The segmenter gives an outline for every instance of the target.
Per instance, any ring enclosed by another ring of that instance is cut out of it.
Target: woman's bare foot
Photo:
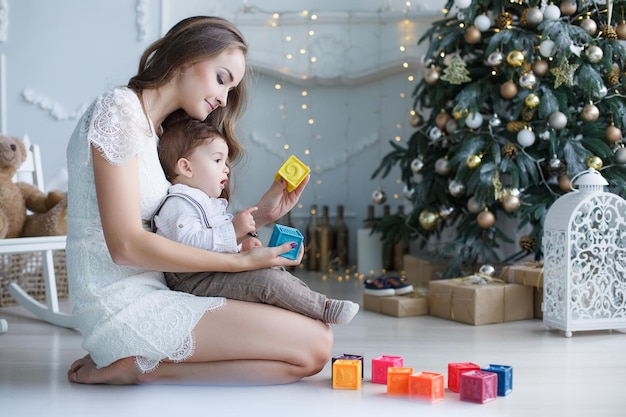
[[[138,383],[140,372],[135,365],[134,358],[127,358],[121,359],[106,367],[98,369],[89,354],[73,363],[68,371],[68,381],[85,384],[106,384],[125,385]]]

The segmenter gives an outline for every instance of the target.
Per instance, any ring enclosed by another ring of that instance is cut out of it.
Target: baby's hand
[[[256,238],[252,237],[249,237],[243,241],[242,244],[242,252],[247,251],[253,248],[262,247],[262,244],[260,240]]]
[[[249,237],[248,233],[254,234],[256,231],[256,224],[252,214],[259,209],[256,207],[249,207],[234,215],[232,221],[233,225],[236,235],[238,243],[242,243],[245,239]]]

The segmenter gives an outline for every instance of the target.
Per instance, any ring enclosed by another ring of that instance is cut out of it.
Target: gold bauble
[[[508,212],[508,213],[512,213],[518,210],[521,204],[521,202],[519,196],[514,195],[510,194],[506,194],[502,199],[502,203],[504,210]]]
[[[518,88],[514,81],[508,81],[501,85],[500,89],[500,93],[503,98],[508,99],[512,99],[516,96],[518,92]]]
[[[615,143],[619,142],[622,138],[622,130],[612,125],[608,127],[607,128],[607,133],[606,137],[607,141],[612,142],[610,143]]]
[[[481,164],[482,159],[480,155],[476,155],[472,154],[467,157],[466,161],[466,165],[471,169],[473,169],[477,167]]]
[[[464,37],[465,41],[469,44],[476,44],[480,42],[482,38],[482,35],[479,29],[472,25],[467,28],[465,32]]]
[[[507,60],[508,64],[514,67],[519,67],[523,65],[525,60],[525,58],[523,52],[516,50],[512,50],[507,56]]]
[[[626,40],[626,21],[624,21],[617,26],[615,30],[617,35],[620,40]]]
[[[461,109],[455,108],[453,111],[453,116],[455,120],[458,120],[463,119],[467,117],[469,113],[469,110],[467,109]]]
[[[571,189],[570,185],[571,185],[569,176],[567,175],[563,175],[558,178],[559,187],[562,191],[567,192],[571,191]]]
[[[522,236],[519,241],[519,245],[521,249],[530,252],[534,251],[534,248],[536,240],[534,238],[527,236]]]
[[[532,70],[537,76],[542,77],[544,76],[548,73],[549,67],[548,63],[544,60],[538,59],[532,65]]]
[[[426,230],[432,230],[434,229],[439,225],[440,217],[438,213],[433,211],[427,210],[423,210],[419,216],[419,222],[422,227]]]
[[[441,71],[439,67],[434,67],[429,69],[426,73],[424,78],[427,84],[432,85],[438,83],[441,75]]]
[[[477,217],[477,222],[480,227],[484,229],[487,229],[492,227],[495,223],[495,217],[493,213],[487,210],[484,210],[479,213]]]
[[[452,116],[447,113],[448,112],[442,111],[436,117],[435,122],[438,127],[442,130],[444,130],[448,122],[448,121],[452,119]]]
[[[592,168],[598,171],[602,168],[603,164],[603,162],[601,158],[597,156],[592,156],[594,157],[588,157],[586,165],[587,163],[588,168]]]
[[[525,101],[525,105],[529,108],[533,109],[540,105],[540,100],[539,98],[536,94],[532,93],[531,93],[526,96]]]
[[[581,116],[584,121],[588,122],[592,122],[596,121],[599,117],[600,113],[598,107],[591,103],[584,106],[581,112]]]

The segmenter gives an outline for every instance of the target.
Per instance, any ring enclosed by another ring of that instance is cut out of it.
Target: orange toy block
[[[284,162],[275,175],[274,179],[277,181],[283,178],[287,183],[287,189],[289,193],[300,185],[300,184],[310,172],[310,168],[302,162],[296,157],[292,155]]]
[[[444,375],[439,373],[427,372],[421,372],[410,375],[409,380],[409,399],[414,400],[425,400],[433,403],[438,401],[443,400],[445,391],[444,382]]]
[[[387,384],[387,394],[394,396],[407,396],[409,393],[409,378],[411,374],[413,374],[414,370],[413,368],[395,367],[388,367]]]
[[[362,373],[362,364],[361,360],[338,359],[333,362],[332,367],[332,381],[333,389],[356,390],[361,389]]]

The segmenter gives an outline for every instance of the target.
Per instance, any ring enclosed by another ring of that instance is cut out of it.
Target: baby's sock
[[[351,301],[345,300],[328,299],[326,302],[326,306],[323,315],[322,320],[327,323],[332,324],[347,324],[352,320],[359,310],[359,305]]]

